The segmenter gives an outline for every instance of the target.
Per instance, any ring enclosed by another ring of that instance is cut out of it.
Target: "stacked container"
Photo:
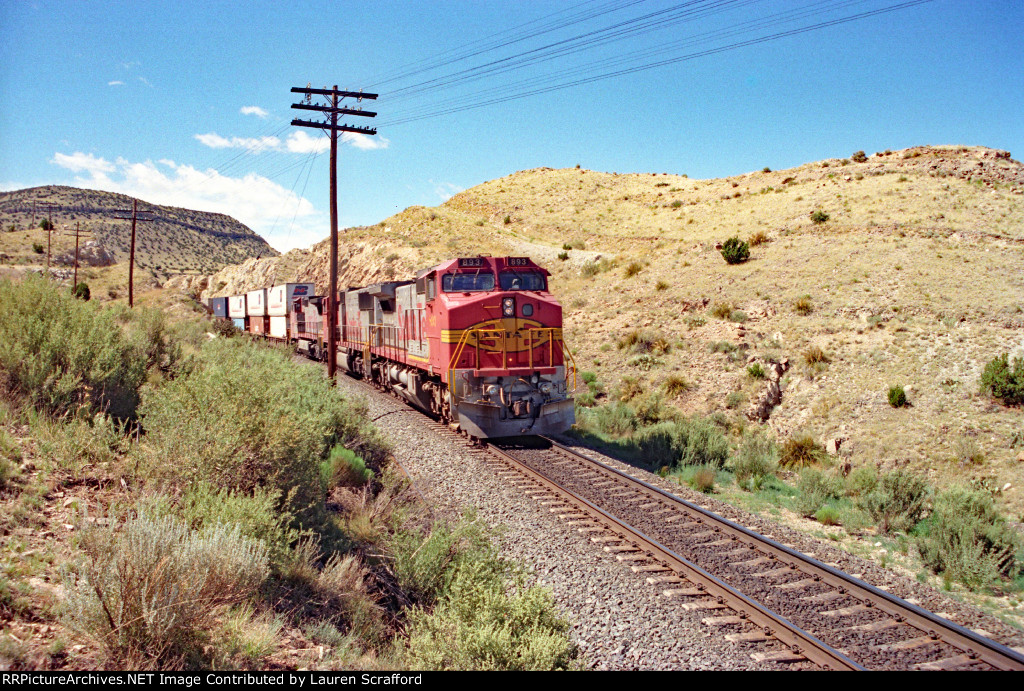
[[[247,306],[247,315],[249,318],[249,331],[254,334],[265,335],[269,330],[269,317],[267,311],[267,289],[264,288],[248,292],[246,296]]]
[[[315,289],[314,283],[288,283],[270,288],[267,297],[267,313],[269,317],[269,335],[273,338],[285,340],[290,340],[289,328],[289,314],[294,308],[294,299],[299,298],[313,296]]]
[[[236,327],[244,331],[248,331],[248,319],[246,305],[246,295],[234,296],[228,298],[228,315]]]
[[[216,298],[211,298],[209,303],[211,311],[214,317],[218,318],[227,319],[228,317],[228,297],[218,297]]]

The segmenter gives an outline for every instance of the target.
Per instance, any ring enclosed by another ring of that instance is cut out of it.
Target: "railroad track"
[[[832,670],[1024,670],[1024,655],[908,602],[815,559],[589,457],[544,437],[539,444],[465,442],[484,459],[496,462],[495,472],[652,584],[661,587],[663,596],[679,600],[682,608],[708,614],[701,620],[707,627],[721,630],[728,641],[752,645],[752,659]],[[436,419],[431,425],[440,433],[465,438]]]
[[[813,558],[548,439],[547,448],[508,444],[487,447],[501,466],[496,470],[562,519],[654,584],[663,586],[663,595],[677,599],[683,608],[708,611],[704,625],[721,629],[729,640],[759,645],[772,640],[784,643],[787,649],[752,653],[754,659],[781,662],[809,662],[824,669],[1024,670],[1023,654],[920,608]]]

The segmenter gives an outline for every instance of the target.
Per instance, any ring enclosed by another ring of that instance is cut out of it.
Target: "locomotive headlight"
[[[506,297],[502,299],[502,310],[503,316],[508,317],[513,317],[515,314],[515,299],[512,297]]]
[[[539,389],[542,394],[547,395],[551,393],[553,387],[552,383],[548,382],[540,383]]]

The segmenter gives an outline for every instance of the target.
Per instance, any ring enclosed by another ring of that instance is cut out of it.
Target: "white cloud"
[[[208,147],[216,149],[225,148],[243,148],[252,151],[274,150],[279,149],[281,142],[277,137],[269,136],[254,138],[247,138],[233,137],[229,139],[212,132],[211,133],[194,135],[199,142]]]
[[[78,152],[70,155],[55,153],[52,163],[77,174],[73,184],[84,188],[99,189],[131,195],[152,203],[227,214],[246,224],[266,239],[277,249],[284,251],[300,246],[307,246],[324,238],[329,232],[325,214],[315,209],[311,202],[265,177],[252,173],[237,178],[223,175],[213,169],[201,170],[169,160],[134,162],[119,157],[114,163],[92,155]]]
[[[260,118],[264,118],[268,117],[269,113],[265,110],[257,106],[244,106],[240,109],[240,113],[244,115],[254,115]]]
[[[330,147],[330,139],[325,135],[318,133],[312,134],[304,128],[290,132],[283,142],[279,138],[270,136],[256,138],[224,137],[214,132],[194,135],[194,138],[205,146],[216,149],[243,148],[252,151],[278,151],[302,154],[326,152]],[[354,133],[344,133],[339,137],[341,142],[362,150],[386,149],[390,143],[386,138],[375,139],[365,135]]]
[[[112,80],[108,82],[108,86],[120,86],[124,85],[124,82],[120,80]]]
[[[390,141],[386,138],[346,132],[342,134],[341,140],[350,144],[356,148],[363,150],[387,149]]]
[[[115,170],[115,166],[101,157],[97,157],[92,154],[77,152],[71,155],[67,155],[57,152],[51,162],[57,165],[73,172],[88,172],[93,175],[112,172]]]
[[[306,130],[298,130],[290,133],[285,142],[288,151],[294,153],[308,153],[315,152],[320,153],[330,149],[330,139],[324,135],[311,136]]]

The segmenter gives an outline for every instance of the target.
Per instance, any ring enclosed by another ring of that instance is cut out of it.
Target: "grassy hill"
[[[89,237],[113,254],[118,263],[127,263],[130,245],[131,221],[114,219],[114,210],[132,209],[133,198],[122,194],[60,186],[47,186],[0,193],[0,259],[7,265],[45,265],[46,233],[39,228],[40,221],[47,216],[45,204],[55,207],[48,215],[58,232],[51,237],[54,256],[73,249],[76,223],[89,232]],[[250,257],[277,255],[276,251],[245,225],[226,215],[150,204],[139,200],[138,210],[150,213],[156,220],[137,224],[136,239],[136,269],[163,278],[175,274],[208,274],[225,266],[239,263]],[[45,249],[43,255],[33,252],[33,243],[41,243]]]
[[[1024,426],[1019,408],[1007,408],[978,392],[983,366],[1001,353],[1024,354],[1024,168],[1007,153],[981,147],[924,147],[815,162],[782,171],[764,170],[722,179],[692,180],[683,175],[602,173],[581,169],[523,171],[471,188],[436,208],[413,207],[375,225],[342,232],[342,286],[401,276],[445,258],[486,253],[529,255],[553,271],[552,288],[565,304],[567,335],[581,369],[593,371],[607,393],[595,401],[602,406],[639,390],[685,413],[717,414],[736,429],[758,425],[746,415],[767,384],[748,373],[748,365],[788,359],[791,367],[781,380],[782,400],[766,423],[779,440],[807,432],[820,442],[842,439],[840,454],[854,466],[909,467],[939,484],[968,481],[996,492],[1015,520],[1024,515]],[[326,286],[327,242],[283,260],[265,259],[228,268],[210,279],[210,294],[231,295],[273,280],[312,280]],[[727,265],[717,247],[732,235],[751,242],[751,257],[746,263]],[[627,338],[639,328],[666,346],[639,358]],[[894,384],[904,386],[911,406],[890,407],[886,393]]]

